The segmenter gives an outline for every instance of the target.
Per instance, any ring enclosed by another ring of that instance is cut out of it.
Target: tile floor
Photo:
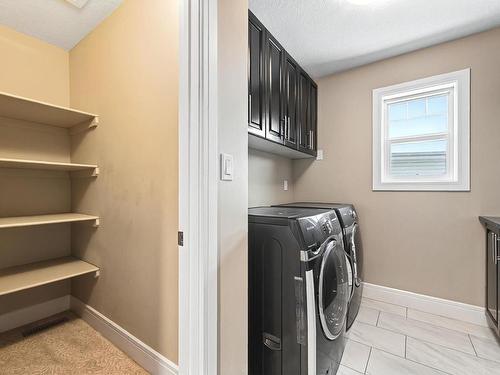
[[[450,375],[500,375],[500,345],[493,334],[488,328],[449,318],[422,312],[405,307],[364,298],[356,321],[348,334],[348,340],[338,375]]]

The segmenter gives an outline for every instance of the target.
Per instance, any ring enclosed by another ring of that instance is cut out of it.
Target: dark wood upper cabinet
[[[288,53],[285,58],[284,73],[284,108],[285,122],[284,141],[285,145],[296,149],[298,145],[298,128],[297,113],[298,105],[297,107],[298,93],[298,66]]]
[[[317,113],[318,99],[317,101],[318,95],[318,91],[317,86],[311,79],[310,107],[310,144],[309,142],[310,149],[315,156],[317,149],[317,124],[318,120]]]
[[[265,113],[264,109],[265,93],[265,78],[264,47],[266,31],[260,22],[250,13],[248,28],[249,41],[248,48],[249,63],[248,70],[248,131],[259,136],[265,137]]]
[[[299,99],[298,103],[299,123],[299,142],[298,147],[299,151],[309,153],[311,149],[310,146],[310,131],[311,127],[310,104],[311,84],[308,77],[302,70],[299,74]]]
[[[317,85],[284,49],[280,44],[250,11],[249,13],[249,57],[248,80],[248,132],[253,135],[249,138],[250,146],[270,152],[274,152],[296,158],[315,156],[317,141]],[[266,143],[262,140],[271,141]]]
[[[284,50],[271,34],[267,32],[266,39],[266,66],[267,64],[266,75],[266,138],[277,142],[282,143],[284,139],[284,123],[285,121],[283,111],[283,72]]]

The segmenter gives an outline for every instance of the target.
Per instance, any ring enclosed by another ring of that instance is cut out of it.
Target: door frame
[[[179,85],[179,229],[184,235],[184,245],[179,247],[179,375],[216,375],[218,371],[218,187],[217,92],[217,0],[181,0],[180,5],[180,44],[179,48],[180,60]]]

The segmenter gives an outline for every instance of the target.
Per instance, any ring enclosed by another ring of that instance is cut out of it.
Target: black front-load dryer
[[[249,375],[332,375],[336,373],[345,347],[346,316],[349,297],[347,267],[340,223],[334,210],[275,207],[249,209]]]
[[[363,252],[357,214],[352,204],[334,203],[297,202],[276,206],[279,207],[313,208],[324,209],[332,209],[336,211],[343,230],[344,243],[344,247],[348,256],[350,269],[349,274],[353,277],[349,277],[350,298],[348,310],[347,325],[347,330],[352,326],[358,313],[362,298],[363,260]]]

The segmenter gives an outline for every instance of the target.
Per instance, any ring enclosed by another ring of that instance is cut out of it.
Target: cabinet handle
[[[249,123],[251,123],[251,117],[252,101],[252,94],[249,94],[249,98],[248,111],[248,115]]]
[[[492,232],[490,232],[489,235],[491,243],[491,254],[493,263],[495,262],[494,257],[495,259],[494,248],[494,233]]]
[[[290,117],[288,116],[286,117],[287,121],[286,119],[287,135],[287,139],[289,138],[290,126]]]
[[[494,260],[495,266],[498,262],[498,237],[496,233],[494,235]]]
[[[314,133],[311,129],[309,132],[309,147],[310,149],[314,149]]]

